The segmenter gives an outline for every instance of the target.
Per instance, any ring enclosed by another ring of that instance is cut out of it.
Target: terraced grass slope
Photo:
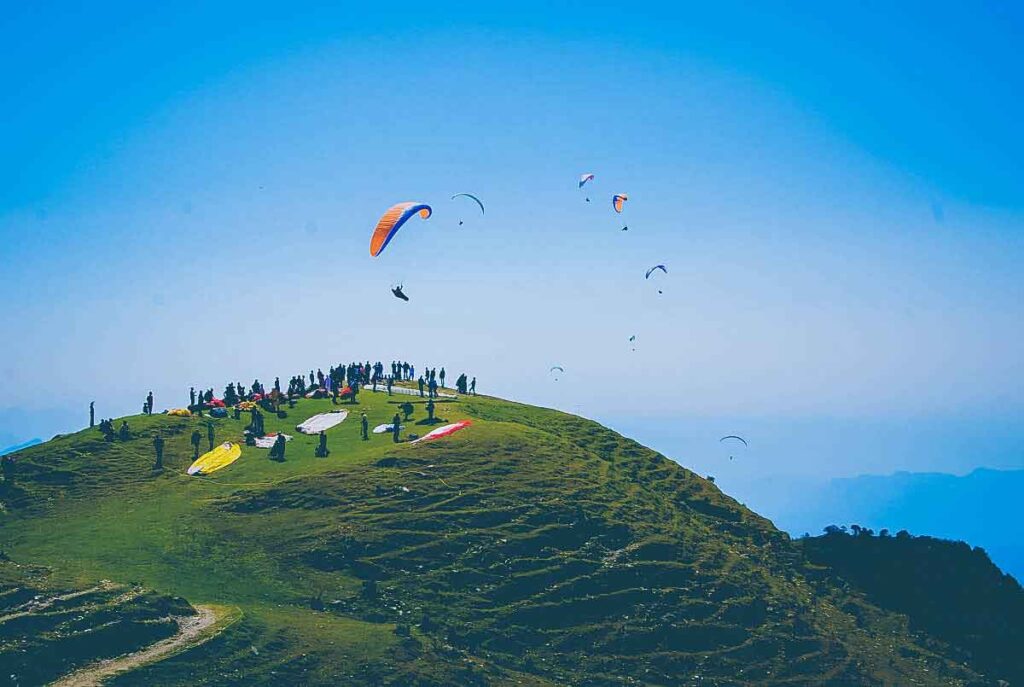
[[[237,684],[500,685],[994,684],[965,663],[952,661],[909,630],[905,617],[880,609],[808,560],[786,535],[684,467],[595,423],[562,413],[479,396],[438,404],[438,414],[448,420],[471,419],[473,426],[443,441],[416,445],[392,443],[390,434],[359,439],[358,414],[365,409],[372,425],[388,421],[405,398],[363,393],[349,420],[328,432],[331,456],[314,458],[315,439],[291,431],[304,418],[331,408],[330,401],[301,400],[285,420],[267,417],[267,430],[293,433],[285,463],[270,462],[265,451],[247,447],[238,463],[207,478],[187,478],[188,435],[203,420],[158,416],[129,418],[136,439],[107,444],[95,430],[66,436],[19,453],[15,484],[0,485],[0,542],[13,560],[48,565],[67,583],[87,585],[101,579],[139,583],[197,604],[226,604],[241,607],[245,618],[213,640],[182,654],[116,678],[114,684],[223,685]],[[159,429],[168,439],[164,472],[152,472],[151,436]],[[240,438],[244,421],[217,420],[218,441]],[[408,430],[423,433],[425,412],[419,403]]]
[[[172,618],[195,615],[195,610],[184,600],[105,580],[83,589],[54,586],[46,569],[3,561],[0,565],[0,664],[3,668],[0,683],[27,685],[43,684],[93,662],[133,652],[177,633],[178,625]]]

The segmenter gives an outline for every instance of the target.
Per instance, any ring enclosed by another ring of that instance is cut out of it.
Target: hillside
[[[407,431],[423,433],[425,413],[419,399],[364,392],[348,420],[328,431],[330,457],[314,458],[316,439],[293,432],[296,422],[333,408],[329,400],[301,400],[285,420],[267,414],[266,430],[292,433],[283,464],[268,460],[267,451],[246,446],[239,462],[207,477],[187,477],[190,433],[208,418],[128,417],[132,439],[107,443],[96,430],[84,430],[17,453],[13,482],[0,483],[0,542],[9,558],[22,565],[47,565],[56,584],[85,588],[106,579],[201,603],[237,607],[243,617],[220,635],[187,651],[119,676],[110,684],[209,685],[253,684],[394,685],[742,685],[746,684],[931,685],[993,684],[971,660],[909,629],[906,617],[882,608],[821,565],[811,564],[798,544],[702,478],[649,449],[583,418],[492,398],[470,397],[438,402],[438,415],[448,420],[471,419],[471,427],[447,439],[425,444],[393,444],[388,433],[360,441],[358,415],[365,410],[372,425],[389,421],[399,403],[412,399],[416,407]],[[240,440],[244,419],[214,420],[218,441]],[[159,430],[167,440],[164,471],[153,472],[152,438]]]
[[[867,595],[873,603],[908,616],[912,628],[949,645],[943,652],[957,654],[965,661],[971,661],[984,672],[1005,679],[1011,684],[1024,684],[1024,664],[1018,649],[1024,645],[1024,594],[1019,583],[1011,576],[1003,574],[990,560],[984,551],[966,544],[924,536],[914,537],[903,531],[894,536],[873,536],[873,532],[857,528],[854,535],[830,527],[828,534],[798,541],[811,561],[827,566]]]

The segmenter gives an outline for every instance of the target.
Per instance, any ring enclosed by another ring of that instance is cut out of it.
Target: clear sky
[[[1024,11],[1010,3],[793,3],[787,8],[724,3],[665,4],[546,3],[506,10],[490,4],[246,4],[12,4],[0,19],[0,282],[6,306],[0,348],[0,445],[82,426],[91,398],[103,416],[136,412],[150,388],[159,409],[183,404],[189,387],[280,376],[355,358],[405,359],[478,375],[481,390],[593,416],[742,491],[764,476],[1024,467],[1024,166]],[[413,220],[379,260],[368,257],[368,234],[387,206],[404,199],[431,202],[436,212],[428,222]],[[731,463],[716,438],[743,433],[752,445]],[[450,195],[475,192],[488,206],[484,216]],[[587,205],[575,185],[582,172],[596,173]],[[669,266],[657,288],[642,277],[655,262]],[[623,216],[611,212],[610,196],[630,194]],[[388,290],[400,280],[413,301],[402,304]],[[557,363],[567,370],[556,382],[547,371]]]

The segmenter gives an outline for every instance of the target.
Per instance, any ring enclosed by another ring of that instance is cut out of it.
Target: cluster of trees
[[[875,536],[874,530],[855,524],[850,525],[849,528],[845,525],[839,526],[832,524],[827,526],[823,530],[826,536],[841,536],[846,535],[870,537]],[[899,539],[908,539],[914,537],[905,529],[897,532],[895,537]],[[889,529],[883,528],[879,531],[878,536],[882,538],[887,538],[892,536]],[[804,533],[803,538],[810,538],[810,533]]]

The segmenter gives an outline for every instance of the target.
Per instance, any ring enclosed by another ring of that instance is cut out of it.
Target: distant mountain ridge
[[[34,438],[25,442],[13,445],[0,449],[0,455],[6,455],[43,443],[43,440],[39,438]]]
[[[800,497],[776,503],[769,513],[778,526],[796,535],[806,532],[817,535],[829,524],[856,524],[878,530],[886,528],[894,532],[903,529],[919,534],[966,542],[985,549],[995,564],[1020,580],[1024,579],[1024,539],[1020,523],[1024,521],[1024,502],[1019,498],[1024,491],[1024,470],[1001,470],[980,468],[961,476],[944,473],[922,473],[898,472],[891,475],[869,475],[834,479],[824,483],[804,484],[800,490]]]

